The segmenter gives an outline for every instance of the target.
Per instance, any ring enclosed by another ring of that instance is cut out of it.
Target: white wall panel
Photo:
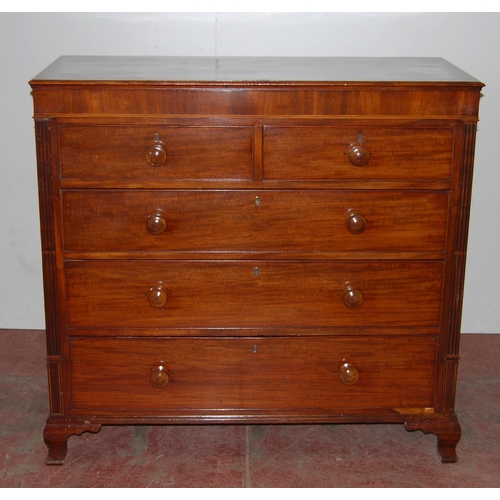
[[[463,332],[500,333],[500,197],[497,192],[500,181],[497,150],[500,109],[500,13],[215,13],[0,13],[0,211],[0,328],[44,328],[35,154],[30,89],[27,82],[61,54],[130,55],[205,55],[209,56],[262,55],[292,56],[442,56],[486,83],[481,104],[477,149],[463,322]]]

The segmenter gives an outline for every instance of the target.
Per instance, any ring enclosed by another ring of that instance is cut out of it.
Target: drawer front
[[[253,159],[252,155],[253,127],[211,127],[119,126],[61,126],[59,133],[59,159],[62,179],[101,180],[204,180],[226,179],[231,180],[247,180],[253,177]]]
[[[452,129],[429,129],[394,127],[339,127],[285,127],[265,126],[264,131],[264,179],[269,180],[386,180],[410,181],[415,180],[446,180],[450,178],[454,135]]]
[[[350,338],[279,338],[204,339],[70,338],[71,401],[73,410],[82,412],[160,410],[167,416],[169,410],[277,410],[297,412],[310,410],[345,411],[366,408],[432,407],[436,358],[436,337],[421,336],[417,338],[382,338],[378,337]]]
[[[448,193],[442,192],[309,191],[168,191],[72,190],[64,192],[62,197],[64,248],[69,251],[263,251],[384,251],[444,251],[447,225]]]
[[[437,327],[440,323],[443,262],[346,262],[216,261],[111,261],[66,261],[66,289],[68,312],[68,325],[72,327],[147,328],[187,327],[206,328],[247,327],[339,327],[350,326]]]

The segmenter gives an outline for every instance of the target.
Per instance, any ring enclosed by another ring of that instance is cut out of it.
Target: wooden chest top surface
[[[62,56],[33,79],[32,84],[63,82],[94,81],[139,82],[152,81],[169,83],[174,82],[218,82],[222,84],[248,82],[284,82],[307,83],[327,82],[333,85],[342,85],[348,82],[407,82],[482,85],[478,80],[441,58],[430,58],[382,57],[378,58],[356,57],[161,57],[97,56]]]

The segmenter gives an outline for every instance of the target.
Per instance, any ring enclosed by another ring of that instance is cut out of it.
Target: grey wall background
[[[44,323],[35,153],[30,89],[27,82],[60,55],[183,55],[230,56],[243,55],[291,56],[442,56],[485,83],[481,105],[476,160],[462,331],[469,333],[500,333],[500,170],[499,166],[500,68],[500,14],[496,13],[142,13],[0,13],[0,328],[43,329]]]

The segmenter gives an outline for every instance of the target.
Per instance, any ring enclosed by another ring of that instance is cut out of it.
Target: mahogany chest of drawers
[[[64,463],[68,436],[99,430],[101,424],[272,423],[397,423],[437,435],[440,460],[453,463],[461,431],[454,409],[460,326],[475,139],[481,83],[442,59],[62,57],[30,82],[33,90],[39,182],[50,401],[50,412],[44,435],[50,464]]]

